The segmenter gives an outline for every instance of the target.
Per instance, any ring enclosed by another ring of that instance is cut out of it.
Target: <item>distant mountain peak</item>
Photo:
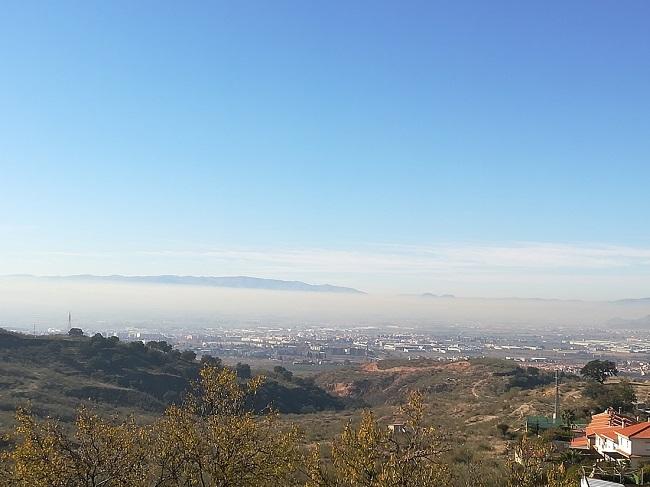
[[[454,295],[448,294],[437,295],[430,292],[425,292],[420,295],[420,297],[427,298],[441,298],[452,299],[456,297]]]
[[[647,298],[630,298],[613,301],[613,303],[618,304],[650,304],[650,297],[645,297]]]

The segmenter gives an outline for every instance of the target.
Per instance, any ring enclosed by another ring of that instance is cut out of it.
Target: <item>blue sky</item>
[[[247,274],[328,282],[390,292],[450,292],[473,295],[531,295],[595,298],[650,294],[650,163],[650,3],[643,1],[609,2],[431,2],[20,2],[3,2],[0,23],[0,273]]]

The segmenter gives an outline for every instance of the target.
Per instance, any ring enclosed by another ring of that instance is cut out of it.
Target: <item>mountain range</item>
[[[147,276],[133,276],[115,275],[101,276],[84,274],[86,275],[54,276],[46,276],[42,279],[54,280],[103,282],[120,283],[151,284],[184,285],[216,287],[232,288],[311,292],[349,294],[366,294],[362,291],[348,287],[336,286],[328,284],[310,284],[300,281],[292,281],[244,276],[191,276],[169,275]]]

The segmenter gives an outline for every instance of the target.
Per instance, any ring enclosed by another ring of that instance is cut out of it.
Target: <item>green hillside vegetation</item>
[[[68,422],[74,419],[75,411],[82,402],[91,404],[101,413],[106,414],[135,412],[142,421],[149,420],[163,412],[167,406],[181,400],[190,382],[197,378],[201,365],[193,352],[179,352],[165,342],[138,342],[122,343],[115,337],[56,336],[32,337],[0,330],[0,426],[10,424],[17,407],[29,404],[36,415],[56,417]],[[310,379],[296,378],[274,372],[267,372],[268,377],[256,397],[255,407],[262,408],[270,404],[280,412],[297,413],[308,411],[335,410],[344,408],[347,402],[343,399],[331,396]],[[202,361],[212,363],[221,361],[207,357]]]

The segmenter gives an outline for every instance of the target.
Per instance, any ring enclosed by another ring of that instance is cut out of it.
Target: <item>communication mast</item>
[[[72,327],[71,322],[71,313],[69,310],[68,317],[68,331],[70,331]]]

